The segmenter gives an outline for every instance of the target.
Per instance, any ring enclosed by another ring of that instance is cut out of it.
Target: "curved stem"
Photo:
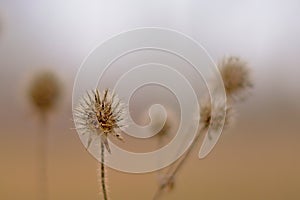
[[[166,179],[164,181],[159,187],[155,193],[153,200],[157,200],[162,194],[163,190],[167,187],[173,184],[174,184],[174,179],[176,175],[182,167],[186,160],[189,156],[192,151],[200,138],[200,137],[202,134],[206,129],[207,128],[201,128],[199,132],[196,136],[192,142],[190,146],[184,154],[181,159],[176,166],[172,167],[168,171],[166,175]]]

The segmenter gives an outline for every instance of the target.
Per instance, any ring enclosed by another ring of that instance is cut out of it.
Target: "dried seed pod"
[[[59,82],[57,77],[51,72],[46,71],[39,74],[34,78],[30,86],[29,91],[29,96],[32,103],[39,112],[44,113],[48,112],[50,110],[54,107],[58,100],[59,99],[61,90]]]
[[[80,133],[85,134],[89,134],[87,149],[91,145],[92,137],[96,136],[100,136],[102,142],[106,148],[109,153],[110,151],[107,138],[110,134],[120,140],[123,140],[121,134],[117,132],[120,127],[124,125],[120,124],[123,120],[123,110],[122,106],[120,102],[115,95],[111,93],[107,88],[101,96],[98,90],[87,92],[86,96],[82,97],[78,106],[74,111],[74,118],[77,125],[77,129]]]
[[[219,65],[219,69],[223,80],[226,93],[228,98],[234,98],[238,96],[239,96],[250,88],[253,87],[253,84],[250,77],[250,73],[248,68],[245,62],[243,62],[240,58],[236,57],[227,57],[229,58],[224,58],[222,62]]]

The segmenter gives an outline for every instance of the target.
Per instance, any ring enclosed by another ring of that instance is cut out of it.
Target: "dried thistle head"
[[[78,126],[77,129],[80,133],[85,134],[89,134],[87,147],[88,149],[92,141],[92,137],[97,136],[101,137],[101,141],[105,146],[108,152],[111,152],[109,146],[107,139],[109,135],[113,136],[120,140],[123,140],[121,134],[117,132],[120,127],[124,125],[120,124],[123,120],[123,109],[120,102],[114,94],[113,94],[107,89],[103,92],[102,96],[97,89],[91,92],[87,92],[86,96],[82,97],[78,106],[74,111],[74,117],[75,121]]]
[[[60,96],[61,90],[61,88],[57,77],[51,72],[46,71],[37,75],[33,80],[29,88],[29,96],[32,103],[41,113],[45,113],[52,109],[57,102]]]
[[[237,57],[230,57],[223,59],[223,60],[219,66],[219,68],[224,84],[225,89],[227,96],[231,98],[235,96],[239,93],[253,87],[253,85],[251,81],[250,76],[249,70],[245,62],[241,60]]]
[[[233,111],[232,107],[226,106],[224,114],[224,104],[216,100],[211,102],[209,98],[205,98],[205,100],[200,103],[200,109],[201,107],[200,114],[200,125],[205,129],[209,128],[210,127],[213,129],[217,129],[223,126],[223,129],[228,127],[231,123],[233,118]],[[223,122],[223,118],[225,118],[224,124],[221,122]]]

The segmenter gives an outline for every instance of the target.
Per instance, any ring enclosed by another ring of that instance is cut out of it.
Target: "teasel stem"
[[[37,149],[38,172],[38,199],[43,200],[48,200],[48,188],[47,181],[48,183],[47,168],[47,122],[46,113],[42,112],[40,114],[40,124],[38,136]]]
[[[104,162],[105,160],[104,155],[105,147],[103,143],[101,142],[101,161],[102,162],[98,163],[98,167],[100,168],[100,179],[102,180],[100,180],[102,195],[103,193],[103,198],[104,200],[108,200],[107,190],[106,179],[105,166]]]
[[[178,163],[172,166],[171,167],[168,171],[165,176],[166,178],[163,183],[162,182],[154,195],[153,200],[157,200],[162,194],[165,188],[173,184],[174,180],[175,177],[182,167],[188,157],[201,137],[200,136],[208,129],[204,127],[202,128],[201,128],[197,135],[195,137],[193,141],[190,146],[178,162]]]

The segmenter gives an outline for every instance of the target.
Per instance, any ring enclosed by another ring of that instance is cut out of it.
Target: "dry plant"
[[[38,178],[39,182],[38,183],[39,187],[38,192],[39,190],[39,199],[44,200],[48,199],[47,174],[47,162],[46,164],[47,156],[47,150],[46,146],[47,134],[47,115],[54,107],[59,99],[61,91],[60,85],[58,80],[56,76],[52,72],[46,71],[38,74],[33,79],[28,92],[29,97],[32,104],[35,108],[39,115],[40,123],[40,132],[38,135],[38,150],[37,148],[39,167]]]
[[[178,161],[173,165],[169,169],[160,183],[158,188],[155,193],[153,199],[155,200],[159,198],[162,194],[165,189],[173,190],[175,182],[175,177],[178,173],[184,164],[201,137],[201,135],[205,134],[209,128],[213,129],[217,129],[223,126],[223,119],[225,118],[223,130],[229,127],[231,120],[232,122],[233,111],[232,104],[236,103],[239,100],[243,100],[248,89],[252,87],[253,85],[251,81],[250,76],[249,70],[245,62],[241,61],[238,57],[229,57],[224,59],[218,66],[223,80],[226,94],[228,100],[225,110],[227,115],[223,116],[222,112],[224,108],[222,102],[218,102],[218,99],[212,102],[211,103],[210,98],[204,98],[200,103],[200,127],[199,131],[188,149]],[[211,137],[208,135],[209,139]]]
[[[123,116],[123,108],[120,102],[117,98],[115,94],[106,89],[101,97],[99,90],[95,89],[97,90],[91,92],[87,92],[86,96],[82,97],[78,106],[74,111],[74,115],[76,124],[78,125],[77,129],[80,133],[84,134],[88,134],[88,139],[87,148],[89,148],[92,142],[94,137],[100,137],[100,147],[101,161],[99,164],[99,169],[101,189],[104,200],[108,199],[106,178],[105,169],[105,153],[104,155],[105,148],[110,154],[111,152],[108,141],[108,136],[113,136],[122,141],[124,140],[121,135],[116,131],[122,126]]]
[[[243,61],[238,57],[231,56],[233,57],[224,58],[219,64],[219,69],[223,80],[227,98],[230,102],[230,103],[234,103],[234,101],[243,100],[246,96],[246,95],[250,88],[254,87],[252,81],[250,77],[250,70],[247,66],[247,63]]]
[[[164,144],[164,140],[168,138],[169,136],[170,138],[171,121],[167,119],[165,122],[165,123],[162,128],[157,134],[158,138],[157,139],[157,149],[161,148],[163,145]],[[162,170],[159,170],[157,173],[158,180],[160,180],[165,177],[161,176],[163,175]],[[158,157],[157,164],[160,165],[161,161],[164,158]],[[153,125],[155,126],[159,126],[159,124],[157,123],[155,124]]]

